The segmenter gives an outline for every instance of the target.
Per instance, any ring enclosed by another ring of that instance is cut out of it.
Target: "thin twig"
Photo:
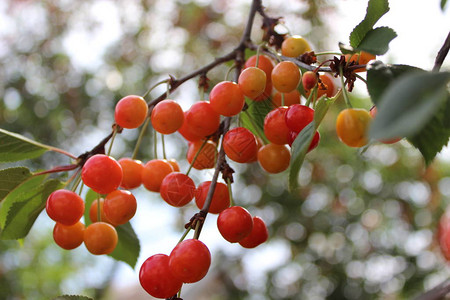
[[[450,293],[450,279],[443,282],[432,289],[426,292],[414,299],[415,300],[435,300],[444,299],[447,294]]]
[[[438,72],[440,69],[450,49],[450,31],[443,45],[439,51],[437,55],[433,69],[434,72]]]

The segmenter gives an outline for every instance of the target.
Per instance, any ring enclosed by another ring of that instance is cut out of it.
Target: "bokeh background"
[[[182,297],[186,300],[197,299],[409,299],[449,278],[450,270],[440,252],[436,238],[436,228],[439,218],[450,202],[450,161],[448,148],[426,169],[418,151],[405,140],[390,146],[375,142],[362,151],[344,146],[337,139],[334,129],[336,113],[345,106],[339,100],[326,117],[320,129],[322,138],[319,147],[308,155],[299,177],[300,191],[290,195],[287,190],[287,173],[266,175],[257,164],[247,165],[231,164],[236,172],[233,188],[235,201],[266,221],[270,232],[270,240],[256,249],[247,250],[223,240],[215,227],[216,216],[208,215],[201,238],[213,252],[213,264],[207,276],[201,282],[183,287]],[[250,0],[103,0],[81,1],[57,0],[2,0],[0,7],[0,127],[66,150],[78,155],[90,149],[111,131],[115,103],[127,94],[144,94],[149,87],[170,74],[177,77],[184,75],[234,48],[245,26]],[[0,241],[0,299],[51,299],[62,294],[79,294],[98,299],[149,299],[138,283],[138,268],[146,258],[157,253],[169,253],[182,234],[184,223],[197,211],[193,205],[180,209],[169,207],[158,196],[142,188],[135,191],[138,201],[138,213],[131,222],[141,241],[141,253],[135,269],[106,257],[91,256],[84,247],[71,251],[60,250],[52,240],[52,223],[44,212],[38,219],[28,237],[22,241]],[[391,11],[378,22],[395,29],[399,36],[391,43],[391,51],[378,59],[386,62],[409,64],[430,70],[450,27],[449,9],[440,10],[439,1],[391,1]],[[278,29],[306,37],[317,52],[338,49],[338,42],[348,42],[348,35],[364,16],[367,2],[359,0],[263,0],[270,16],[283,16],[285,24]],[[125,130],[116,140],[111,154],[117,158],[131,155],[139,130]],[[187,144],[178,133],[166,138],[168,156],[178,159],[183,172],[189,167],[185,159]],[[170,96],[186,109],[200,97],[196,80],[190,80]],[[34,171],[69,162],[59,155],[50,153],[37,160],[22,162]],[[353,106],[371,108],[364,85],[359,83],[352,95]],[[137,158],[146,161],[153,158],[153,136],[149,130]],[[224,79],[229,64],[215,69],[208,74],[211,85]],[[211,177],[212,171],[191,171],[196,184]],[[251,37],[256,43],[261,40],[260,20],[257,16]],[[151,97],[158,97],[166,88],[162,86],[152,92]],[[448,59],[443,68],[449,70]]]

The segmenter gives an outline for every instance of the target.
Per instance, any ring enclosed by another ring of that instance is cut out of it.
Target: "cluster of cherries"
[[[288,169],[291,154],[289,148],[297,136],[314,118],[314,109],[309,106],[323,95],[331,97],[336,94],[334,80],[327,74],[318,74],[314,71],[301,72],[296,64],[287,60],[274,63],[268,56],[256,54],[247,60],[237,82],[223,81],[215,85],[209,93],[209,101],[197,101],[185,112],[175,100],[166,99],[157,103],[149,114],[148,105],[142,97],[133,95],[122,98],[117,104],[115,110],[115,122],[119,127],[129,129],[137,128],[149,120],[154,130],[163,135],[179,132],[188,143],[187,159],[193,168],[200,170],[214,168],[218,156],[217,133],[220,129],[221,118],[237,116],[242,112],[247,98],[257,102],[271,99],[274,108],[265,116],[263,134],[255,133],[244,127],[233,127],[223,135],[222,144],[227,158],[238,163],[251,163],[257,161],[264,170],[270,173],[278,173]],[[198,208],[203,209],[212,181],[204,181],[197,186],[188,175],[181,172],[175,159],[153,159],[145,163],[133,158],[122,158],[117,161],[109,155],[95,154],[86,160],[81,171],[81,178],[84,184],[103,197],[94,201],[89,209],[89,214],[92,224],[86,227],[80,220],[85,210],[84,201],[77,193],[63,189],[53,192],[48,198],[46,206],[47,215],[56,222],[53,234],[55,242],[64,249],[73,249],[84,243],[90,252],[97,255],[111,253],[117,245],[118,238],[115,226],[127,223],[135,214],[137,207],[136,199],[130,191],[142,185],[150,191],[159,193],[162,199],[173,207],[184,207],[194,199]],[[185,239],[177,244],[169,255],[157,254],[150,257],[142,264],[139,276],[142,287],[151,295],[158,298],[171,298],[179,291],[183,283],[193,283],[203,278],[208,271],[211,261],[211,255],[206,245],[197,239]],[[229,243],[237,243],[246,248],[254,248],[268,240],[268,230],[263,220],[257,216],[253,216],[243,207],[230,204],[229,183],[217,182],[209,207],[208,213],[218,214],[217,226],[220,233]],[[359,109],[347,108],[338,115],[336,127],[339,138],[346,144],[353,147],[361,147],[367,143],[367,127],[377,110],[369,112]],[[283,41],[281,55],[296,58],[311,50],[307,41],[300,36],[290,36]],[[375,57],[364,53],[348,57],[348,61],[364,64]],[[319,144],[320,134],[316,132],[307,151],[313,150]],[[314,101],[308,100],[306,105],[301,104],[301,95],[298,88],[301,82],[305,96]]]
[[[89,158],[84,165],[81,172],[81,177],[85,185],[97,193],[106,196],[103,198],[99,198],[93,201],[89,209],[89,217],[92,223],[86,227],[80,220],[84,214],[85,204],[82,198],[76,193],[70,190],[60,189],[51,193],[46,202],[46,211],[49,217],[56,222],[53,232],[53,236],[57,245],[68,250],[76,248],[84,243],[89,252],[96,255],[109,254],[116,248],[118,237],[115,227],[126,223],[135,215],[137,208],[137,201],[133,194],[125,189],[118,189],[122,182],[123,174],[121,165],[112,157],[100,153]]]

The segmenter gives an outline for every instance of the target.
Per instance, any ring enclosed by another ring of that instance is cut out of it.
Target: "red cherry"
[[[232,160],[236,162],[243,163],[250,162],[257,154],[258,148],[256,138],[251,131],[243,127],[238,127],[230,130],[226,133],[223,139],[223,144],[224,150],[227,156]]]
[[[128,158],[122,158],[117,161],[122,166],[123,177],[120,186],[125,189],[134,189],[140,186],[142,182],[141,176],[142,178],[143,165],[141,161]]]
[[[203,137],[210,135],[217,131],[219,127],[220,123],[220,115],[214,110],[209,102],[205,101],[198,101],[192,105],[185,115],[185,122],[190,129],[193,134]]]
[[[169,256],[162,254],[157,254],[148,258],[142,265],[140,269],[139,276],[140,283],[144,290],[152,296],[158,298],[169,298],[175,295],[180,290],[183,283],[182,281],[175,277],[169,268]]]
[[[107,194],[117,189],[120,185],[122,181],[123,175],[122,168],[120,164],[113,158],[109,156],[101,154],[96,154],[88,159],[82,168],[81,177],[85,185],[89,187],[96,192],[100,194]]]
[[[232,243],[238,242],[244,238],[249,235],[252,230],[253,226],[253,220],[251,215],[245,208],[238,206],[233,206],[226,209],[220,213],[217,222],[218,229],[224,239]]]
[[[140,126],[144,122],[148,112],[148,107],[146,101],[142,97],[134,95],[130,95],[123,98],[116,104],[115,111],[115,120],[117,124],[124,128],[132,129]]]
[[[299,133],[306,126],[313,121],[314,117],[314,110],[307,106],[299,104],[294,104],[289,107],[286,113],[285,117],[285,121],[288,128],[292,131]]]
[[[279,145],[287,144],[288,142],[289,129],[286,124],[285,117],[289,107],[283,106],[274,109],[267,114],[264,120],[264,132],[267,138],[271,143]]]
[[[161,183],[160,192],[161,197],[170,205],[177,207],[181,207],[189,203],[193,199],[195,190],[195,185],[192,179],[188,176],[182,173],[178,172],[172,172],[165,177]]]
[[[185,283],[193,283],[202,279],[208,272],[211,262],[211,255],[209,250],[204,243],[196,239],[188,239],[179,243],[172,251],[169,258],[169,268],[173,275]]]
[[[244,105],[245,101],[245,97],[241,89],[237,83],[229,81],[222,81],[213,87],[210,93],[210,100],[211,106],[214,110],[217,113],[224,116],[233,116],[238,114],[242,109]]]
[[[216,214],[221,212],[230,206],[230,197],[227,185],[221,182],[217,182],[212,198],[211,204],[209,208],[209,213]],[[211,181],[205,181],[198,186],[195,192],[195,201],[198,208],[202,209],[204,204],[211,185]]]
[[[137,203],[136,199],[132,193],[128,191],[124,190],[117,190],[110,193],[105,197],[104,201],[103,210],[106,217],[111,223],[118,225],[124,224],[128,222],[135,214],[137,209]]]
[[[85,227],[83,223],[78,222],[73,225],[67,226],[57,222],[54,227],[53,232],[53,237],[56,244],[62,248],[68,250],[75,249],[83,243],[83,239]]]
[[[84,213],[85,204],[82,198],[77,194],[71,191],[63,189],[59,189],[51,193],[47,199],[46,204],[46,211],[49,217],[53,220],[67,226],[74,225],[80,220]]]
[[[316,135],[314,135],[310,145],[308,148],[307,152],[309,152],[317,147],[320,140],[320,134],[317,130],[315,134]],[[293,143],[298,135],[299,134],[291,130],[289,137],[289,144],[291,147]]]
[[[254,218],[253,216],[253,228],[250,234],[246,237],[239,241],[239,244],[245,248],[254,248],[263,243],[268,239],[268,231],[264,221],[259,217],[255,216]]]

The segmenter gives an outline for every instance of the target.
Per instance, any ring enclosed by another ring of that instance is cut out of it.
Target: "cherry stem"
[[[163,154],[163,158],[166,159],[167,159],[166,155],[165,146],[165,139],[164,134],[161,134],[162,150]]]
[[[142,127],[141,127],[139,136],[136,142],[134,150],[131,158],[134,160],[137,157],[139,148],[141,144],[142,140],[147,128],[150,121],[150,113],[146,118],[146,119]]]
[[[40,172],[35,173],[32,175],[36,176],[53,173],[68,171],[78,168],[78,165],[76,164],[71,164],[73,165],[57,166],[51,169]]]
[[[153,144],[154,148],[154,156],[156,160],[158,157],[157,142],[157,134],[156,130],[153,130],[154,146]]]
[[[317,93],[317,83],[311,91],[309,95],[305,104],[305,106],[309,106],[313,98],[316,97]]]
[[[227,71],[226,75],[225,76],[225,81],[228,81],[228,78],[232,70],[234,70],[236,67],[236,65],[232,65]]]
[[[229,194],[230,204],[230,206],[234,206],[234,199],[232,193],[232,188],[230,179],[228,177],[227,181],[227,185]]]
[[[76,175],[76,178],[73,185],[71,189],[74,193],[75,192],[77,188],[81,181],[81,170],[79,170],[73,175]]]
[[[355,74],[357,78],[358,78],[366,84],[367,84],[367,80],[360,75],[359,74]]]
[[[327,51],[325,52],[314,53],[315,56],[328,55],[334,55],[341,56],[342,54],[343,53],[331,51]]]
[[[186,176],[188,176],[193,166],[193,164],[194,164],[202,149],[203,149],[207,142],[207,140],[204,140],[198,151],[196,153],[189,167],[189,168],[186,173]]]
[[[261,45],[258,45],[256,55],[255,67],[258,67],[259,63],[260,51],[263,44],[259,44]]]
[[[285,93],[281,93],[281,106],[285,106]]]
[[[343,75],[343,71],[342,67],[339,69],[340,73],[340,77],[343,93],[344,98],[346,105],[348,108],[352,108],[352,106],[350,100],[348,96],[348,93],[345,87],[344,77]]]
[[[181,243],[186,237],[190,231],[191,229],[191,227],[188,227],[183,234],[179,240],[177,244]]]
[[[107,154],[109,157],[110,155],[114,141],[117,134],[117,130],[118,131],[116,126],[114,126],[113,133],[111,138],[110,143]]]
[[[85,183],[81,182],[80,188],[78,192],[79,195],[81,196],[84,186],[84,184]]]
[[[142,97],[142,98],[146,98],[150,93],[150,92],[158,86],[162,84],[165,84],[170,82],[171,80],[171,78],[167,78],[169,79],[165,79],[158,82],[149,88],[146,92]],[[170,87],[168,84],[168,87],[166,92],[165,94],[167,98],[168,93],[167,91],[170,91]]]
[[[77,158],[76,156],[66,151],[55,147],[50,146],[46,147],[51,151],[63,154],[71,158],[76,160]]]

